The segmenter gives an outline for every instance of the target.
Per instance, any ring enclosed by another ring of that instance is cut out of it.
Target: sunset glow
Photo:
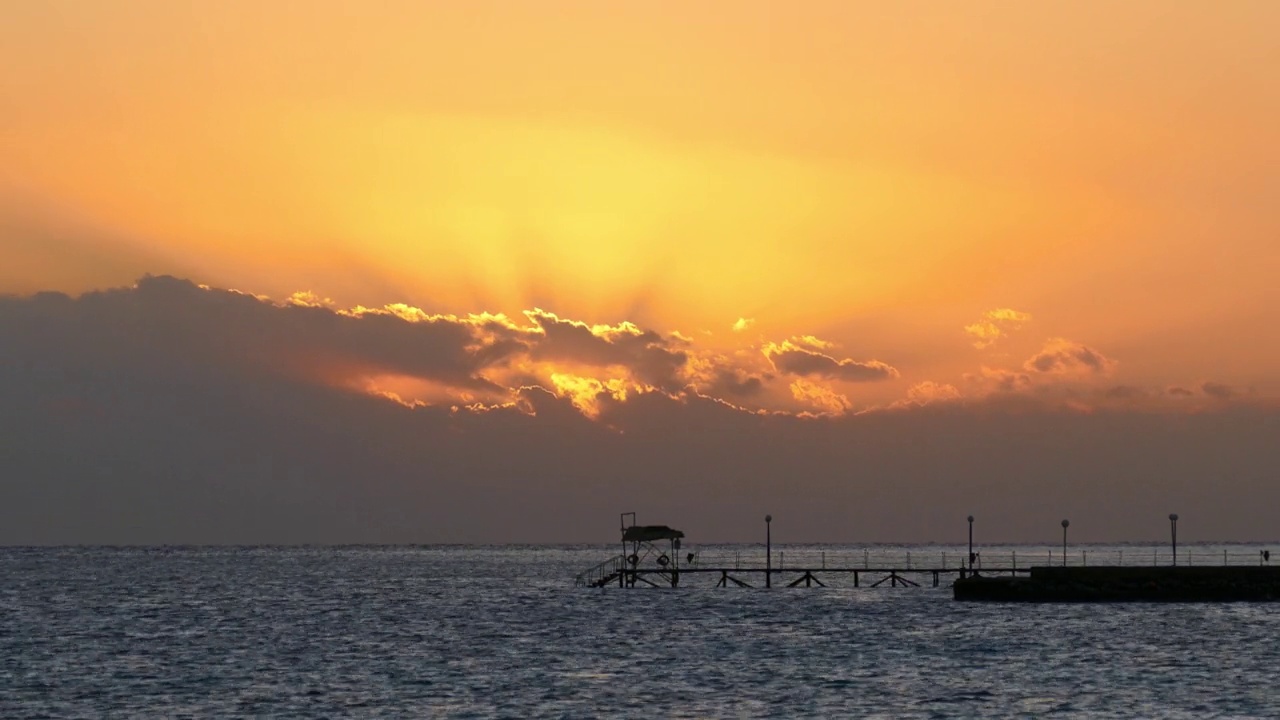
[[[99,302],[121,313],[102,342],[144,330],[169,339],[199,327],[186,346],[267,388],[282,382],[374,399],[422,414],[546,416],[548,395],[602,428],[625,435],[623,416],[673,402],[687,413],[691,436],[704,431],[702,414],[730,409],[742,423],[777,417],[819,422],[922,411],[1126,413],[1177,416],[1275,407],[1280,394],[1280,145],[1274,141],[1280,122],[1280,4],[1243,1],[1220,6],[1165,2],[904,4],[815,0],[795,6],[753,0],[676,6],[572,0],[372,3],[130,2],[12,3],[0,23],[0,249],[0,291],[30,329],[55,316],[71,337],[98,322]]]

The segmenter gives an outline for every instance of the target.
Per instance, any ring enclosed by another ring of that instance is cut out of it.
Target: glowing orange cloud
[[[1019,329],[1031,320],[1031,314],[1007,308],[999,308],[987,312],[979,322],[965,326],[965,332],[973,338],[974,347],[981,349],[991,346],[1011,332]]]
[[[877,360],[857,361],[847,358],[839,360],[820,351],[830,348],[831,344],[810,336],[804,336],[785,340],[781,343],[768,343],[763,349],[764,355],[768,357],[778,371],[801,376],[812,376],[848,382],[873,382],[898,378],[900,374],[896,368]]]
[[[1126,384],[1168,388],[1198,377],[1279,394],[1280,338],[1258,330],[1280,323],[1274,245],[1280,226],[1265,198],[1276,197],[1280,92],[1264,72],[1274,44],[1262,29],[1280,25],[1280,8],[1250,2],[1229,9],[1159,4],[1138,0],[1121,8],[1076,4],[992,9],[968,4],[936,9],[927,23],[910,6],[818,0],[804,13],[781,13],[762,0],[706,3],[669,17],[644,6],[552,0],[489,12],[482,3],[347,4],[329,0],[269,7],[242,0],[188,6],[141,0],[120,7],[57,1],[10,14],[0,27],[1,107],[12,108],[0,137],[0,293],[118,287],[147,272],[175,274],[215,287],[244,287],[278,299],[309,287],[298,303],[463,318],[487,313],[531,330],[528,308],[549,308],[590,328],[625,321],[670,340],[677,329],[727,357],[746,338],[790,338],[810,332],[900,373],[847,391],[855,404],[894,402],[921,376],[954,383],[976,369],[963,344],[1027,358],[1044,337],[1084,338],[1123,357]],[[653,365],[647,381],[671,390],[690,373]],[[774,356],[789,367],[816,372],[825,361],[800,353]],[[840,380],[806,373],[810,381],[847,382],[857,367],[825,364]],[[1027,307],[1046,334],[1029,339]],[[785,386],[759,394],[791,398]],[[1241,359],[1223,366],[1222,347]]]

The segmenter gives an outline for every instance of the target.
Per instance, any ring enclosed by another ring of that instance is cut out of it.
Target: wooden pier
[[[826,587],[835,578],[843,579],[853,587],[922,587],[925,582],[939,588],[944,578],[963,579],[977,573],[962,567],[809,567],[785,568],[739,567],[630,568],[625,557],[619,556],[577,576],[575,584],[581,587],[679,587],[683,577],[709,575],[716,578],[714,588],[732,587],[750,588],[761,587]],[[983,575],[1030,573],[1030,568],[1002,568],[984,571]]]
[[[1280,566],[1272,568],[1269,549],[1198,551],[1194,548],[1133,547],[1097,550],[1086,547],[1068,548],[1065,535],[1068,523],[1064,521],[1061,551],[1051,548],[989,550],[985,559],[972,543],[972,516],[968,552],[946,549],[914,553],[908,549],[830,553],[809,548],[792,555],[792,566],[786,566],[786,552],[774,552],[771,543],[771,516],[767,516],[763,558],[752,548],[745,553],[712,550],[710,555],[681,548],[684,533],[665,525],[636,525],[634,512],[621,515],[621,553],[575,576],[577,587],[678,588],[696,579],[705,587],[729,588],[815,587],[892,588],[938,587],[952,579],[957,599],[1035,599],[1073,595],[1057,587],[1063,577],[1077,585],[1101,583],[1106,591],[1084,593],[1081,597],[1110,594],[1127,597],[1133,594],[1125,583],[1136,577],[1149,584],[1157,579],[1174,590],[1156,594],[1164,597],[1223,594],[1214,583],[1258,585],[1256,596],[1280,599]]]
[[[715,578],[715,587],[770,588],[776,584],[781,587],[827,587],[836,577],[853,587],[922,587],[925,582],[939,588],[944,578],[963,579],[980,573],[1016,575],[1029,572],[1029,566],[1018,568],[1015,555],[1010,567],[974,568],[973,563],[978,556],[970,553],[968,566],[964,561],[948,564],[945,552],[931,564],[913,564],[908,552],[904,563],[879,559],[873,566],[869,554],[864,554],[862,565],[828,566],[823,553],[820,563],[783,567],[784,554],[779,554],[779,566],[774,567],[772,548],[767,538],[764,567],[742,566],[740,562],[728,563],[702,558],[695,552],[681,553],[684,532],[662,525],[637,525],[635,513],[623,513],[621,518],[622,552],[577,576],[574,583],[581,587],[634,587],[678,588],[683,578],[709,576]]]

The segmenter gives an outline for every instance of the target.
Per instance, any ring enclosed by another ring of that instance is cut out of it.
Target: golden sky
[[[1057,383],[1099,394],[1124,387],[1159,396],[1177,387],[1203,398],[1274,397],[1280,390],[1280,155],[1279,4],[1134,2],[873,3],[852,1],[657,3],[545,0],[535,2],[133,1],[9,3],[0,17],[0,293],[127,286],[148,272],[284,299],[302,290],[338,309],[404,304],[432,314],[502,313],[521,332],[547,325],[534,308],[623,338],[625,324],[697,347],[689,377],[734,365],[740,377],[783,375],[765,408],[840,413],[907,400],[945,399]],[[558,357],[511,367],[563,392],[621,380]],[[411,392],[420,378],[361,377],[374,390]]]

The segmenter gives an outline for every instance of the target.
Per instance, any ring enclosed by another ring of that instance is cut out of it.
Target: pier
[[[1224,566],[1096,567],[1034,567],[1026,577],[971,577],[953,584],[954,599],[963,601],[1080,603],[1085,602],[1195,602],[1280,601],[1280,566]]]
[[[1066,540],[1067,521],[1062,521],[1063,539],[1061,551],[1050,548],[994,551],[973,546],[973,516],[969,516],[969,552],[938,550],[873,550],[831,552],[815,549],[774,551],[771,540],[772,517],[767,515],[763,558],[753,552],[694,552],[683,547],[684,532],[664,525],[638,525],[635,513],[621,514],[621,552],[575,576],[575,586],[595,588],[676,588],[691,585],[720,588],[825,587],[881,588],[937,588],[949,582],[957,600],[1022,601],[1077,601],[1245,598],[1254,599],[1280,599],[1280,566],[1271,567],[1269,550],[1213,551],[1177,547],[1175,534],[1169,547],[1091,549],[1069,547]],[[1176,529],[1176,514],[1169,517]]]
[[[833,577],[845,578],[854,587],[921,587],[923,581],[931,582],[932,587],[939,587],[944,577],[964,578],[971,572],[961,567],[810,567],[788,568],[740,567],[694,567],[658,569],[628,567],[624,557],[619,556],[576,576],[575,585],[582,587],[679,587],[681,577],[710,575],[716,578],[715,587],[826,587]],[[1008,569],[993,571],[1013,574],[1030,572],[1030,568],[1016,570]]]
[[[679,587],[682,580],[710,576],[717,588],[738,587],[826,587],[834,581],[854,587],[939,587],[945,579],[962,579],[978,572],[1013,575],[1030,572],[1030,564],[1018,566],[1016,554],[1007,563],[995,562],[985,569],[977,565],[979,555],[969,552],[969,566],[963,556],[942,552],[913,560],[911,553],[872,557],[868,550],[860,559],[844,557],[829,565],[825,553],[806,553],[788,567],[785,553],[779,553],[779,565],[774,567],[771,543],[771,516],[766,516],[765,566],[743,565],[740,557],[709,556],[695,552],[682,552],[683,532],[664,525],[638,525],[635,513],[622,513],[621,518],[622,552],[577,575],[575,586],[596,588]]]

